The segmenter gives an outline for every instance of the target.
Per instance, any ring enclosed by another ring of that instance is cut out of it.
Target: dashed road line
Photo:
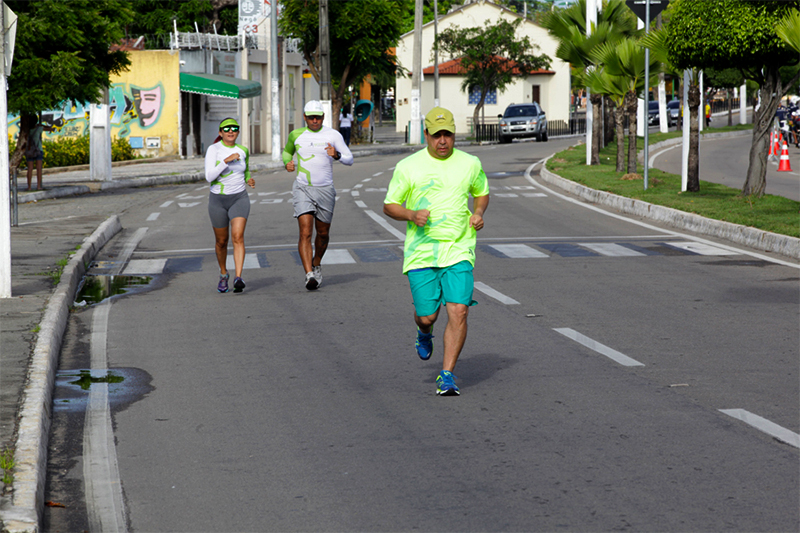
[[[586,347],[607,357],[624,366],[645,366],[645,365],[621,353],[586,336],[570,328],[554,328],[555,331],[573,340]]]
[[[146,219],[146,221],[154,221],[160,216],[160,212],[152,212]]]
[[[800,435],[791,431],[760,416],[754,414],[743,409],[720,409],[720,412],[737,419],[785,443],[800,449]]]
[[[519,305],[520,303],[512,298],[507,296],[492,288],[482,282],[474,282],[474,288],[478,290],[484,294],[506,305]]]

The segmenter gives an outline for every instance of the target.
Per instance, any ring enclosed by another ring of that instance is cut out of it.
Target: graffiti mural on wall
[[[136,126],[145,131],[159,122],[164,102],[164,89],[161,83],[147,89],[131,84],[113,84],[109,91],[109,110],[112,135],[119,137],[128,137],[131,133],[131,127]],[[77,104],[67,101],[61,108],[42,112],[41,116],[43,125],[52,127],[52,132],[45,134],[48,138],[59,137],[77,137],[88,133],[90,104]],[[19,121],[18,115],[9,115],[9,128],[14,129],[13,134],[15,139],[18,133]]]

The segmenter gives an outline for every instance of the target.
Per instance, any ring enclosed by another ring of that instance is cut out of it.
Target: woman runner
[[[218,139],[208,148],[205,158],[205,176],[210,185],[208,210],[216,241],[215,249],[220,271],[220,277],[217,289],[220,293],[228,292],[227,250],[229,235],[229,225],[233,243],[233,253],[235,269],[234,292],[242,292],[246,285],[241,277],[245,255],[244,233],[250,209],[250,203],[245,184],[253,188],[255,183],[249,172],[249,152],[247,148],[236,143],[239,133],[239,125],[235,118],[226,118],[220,123]]]

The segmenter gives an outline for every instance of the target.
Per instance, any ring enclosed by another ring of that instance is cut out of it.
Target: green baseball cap
[[[448,110],[441,107],[435,107],[426,114],[425,119],[425,127],[430,135],[432,135],[442,130],[445,130],[454,133],[455,131],[455,124],[453,114]]]
[[[221,129],[226,126],[239,126],[239,124],[236,119],[232,118],[225,118],[220,124],[219,128]]]

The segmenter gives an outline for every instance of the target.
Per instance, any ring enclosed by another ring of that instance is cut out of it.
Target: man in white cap
[[[452,112],[436,106],[425,116],[425,136],[427,147],[402,160],[396,165],[384,202],[384,213],[394,219],[407,222],[403,269],[408,278],[412,294],[417,332],[415,340],[416,353],[423,360],[430,359],[433,349],[433,328],[442,304],[447,309],[448,321],[444,333],[442,370],[436,378],[437,394],[443,396],[460,395],[459,388],[455,385],[453,371],[467,336],[467,319],[469,307],[477,303],[472,299],[474,282],[473,271],[475,258],[476,232],[484,227],[483,216],[489,204],[489,188],[486,175],[478,158],[455,148],[455,124]],[[469,208],[469,196],[473,196],[473,213]]]
[[[304,108],[304,119],[307,126],[293,130],[289,135],[281,157],[288,172],[298,171],[293,187],[294,217],[298,219],[299,231],[298,251],[305,271],[304,283],[307,290],[317,290],[322,283],[321,262],[329,242],[329,232],[332,220],[336,193],[333,183],[333,161],[339,161],[348,166],[353,164],[353,156],[339,132],[329,127],[323,126],[324,111],[320,101],[309,101]],[[314,241],[313,256],[311,240],[314,228],[317,236]],[[298,160],[294,161],[295,153]]]

